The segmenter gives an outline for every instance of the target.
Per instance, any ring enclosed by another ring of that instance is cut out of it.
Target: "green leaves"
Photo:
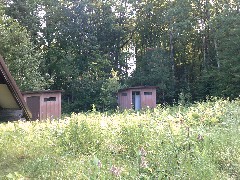
[[[137,112],[129,111],[110,113],[100,113],[95,111],[85,113],[73,114],[60,120],[49,120],[38,122],[36,121],[0,123],[0,179],[7,179],[118,179],[221,179],[239,179],[240,171],[239,155],[240,151],[240,135],[239,131],[240,115],[240,99],[232,101],[216,98],[212,98],[206,102],[198,102],[193,105],[187,106],[173,106],[157,107],[156,109]]]
[[[103,82],[101,89],[100,99],[101,101],[100,105],[102,106],[101,108],[105,110],[109,110],[114,109],[117,107],[117,93],[121,86],[119,82],[118,72],[115,72],[113,69],[111,72],[111,77]]]
[[[21,90],[36,90],[41,88],[47,85],[44,79],[40,73],[41,57],[41,53],[35,49],[35,47],[32,43],[28,34],[25,28],[19,25],[20,24],[13,19],[3,15],[4,16],[0,16],[0,53],[4,58],[12,75],[16,81]]]
[[[240,42],[239,38],[240,34],[240,23],[236,20],[240,18],[239,14],[237,14],[233,13],[225,16],[220,16],[216,18],[216,25],[219,29],[216,29],[217,49],[219,65],[218,69],[215,71],[217,76],[216,79],[217,82],[216,85],[219,89],[219,95],[221,94],[230,97],[237,97],[239,94],[239,79],[238,75],[240,74],[240,67],[239,63],[240,57],[239,53],[240,49],[238,45]]]
[[[214,1],[206,0],[202,1],[186,0],[177,1],[153,0],[144,0],[138,1],[126,0],[94,1],[86,0],[82,1],[34,0],[4,0],[0,6],[1,43],[0,52],[4,55],[9,66],[22,89],[37,89],[41,88],[64,89],[65,93],[63,94],[64,108],[67,112],[91,109],[91,105],[95,104],[100,107],[114,101],[113,95],[109,100],[106,96],[110,83],[111,70],[117,71],[120,83],[130,86],[139,85],[155,85],[159,86],[157,101],[171,103],[178,98],[181,92],[191,94],[192,100],[203,99],[208,95],[226,96],[237,97],[239,93],[239,37],[239,2],[235,0],[230,2],[220,0]],[[130,76],[128,70],[130,61],[137,65],[135,70]],[[23,67],[24,63],[28,67],[25,71]],[[107,109],[116,106],[112,104]]]

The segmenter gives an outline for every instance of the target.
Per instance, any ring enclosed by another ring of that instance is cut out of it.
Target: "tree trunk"
[[[220,66],[219,55],[218,50],[216,37],[214,37],[214,44],[216,55],[217,67],[219,70]]]
[[[173,73],[175,71],[174,58],[174,51],[173,40],[173,36],[172,31],[171,29],[169,34],[170,46],[170,58],[171,66]]]
[[[173,88],[173,92],[175,92],[175,68],[174,57],[174,53],[173,38],[172,30],[171,28],[169,34],[170,48],[170,58],[172,73]]]

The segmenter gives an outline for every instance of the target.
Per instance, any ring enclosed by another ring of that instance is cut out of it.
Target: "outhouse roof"
[[[118,90],[120,91],[118,92],[120,92],[132,89],[155,89],[159,87],[157,86],[133,86],[135,87],[130,87]]]
[[[25,95],[28,94],[38,94],[51,93],[61,93],[65,91],[62,90],[42,90],[38,91],[26,91],[21,93]]]

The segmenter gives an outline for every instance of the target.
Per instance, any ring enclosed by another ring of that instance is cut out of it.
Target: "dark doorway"
[[[32,120],[35,120],[40,118],[40,111],[39,113],[40,107],[40,96],[30,96],[32,97],[27,97],[27,104],[32,114]]]
[[[140,110],[141,108],[141,100],[140,91],[132,91],[132,99],[133,109],[136,110]]]

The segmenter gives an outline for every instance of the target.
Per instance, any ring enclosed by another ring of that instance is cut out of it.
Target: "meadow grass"
[[[160,106],[153,110],[148,110],[137,112],[132,111],[116,112],[112,114],[96,112],[96,111],[71,115],[60,120],[53,120],[26,122],[9,122],[0,124],[0,179],[240,179],[240,100],[236,100],[232,101],[220,99],[212,99],[205,102],[197,103],[187,106],[177,105],[173,107],[167,106]]]

